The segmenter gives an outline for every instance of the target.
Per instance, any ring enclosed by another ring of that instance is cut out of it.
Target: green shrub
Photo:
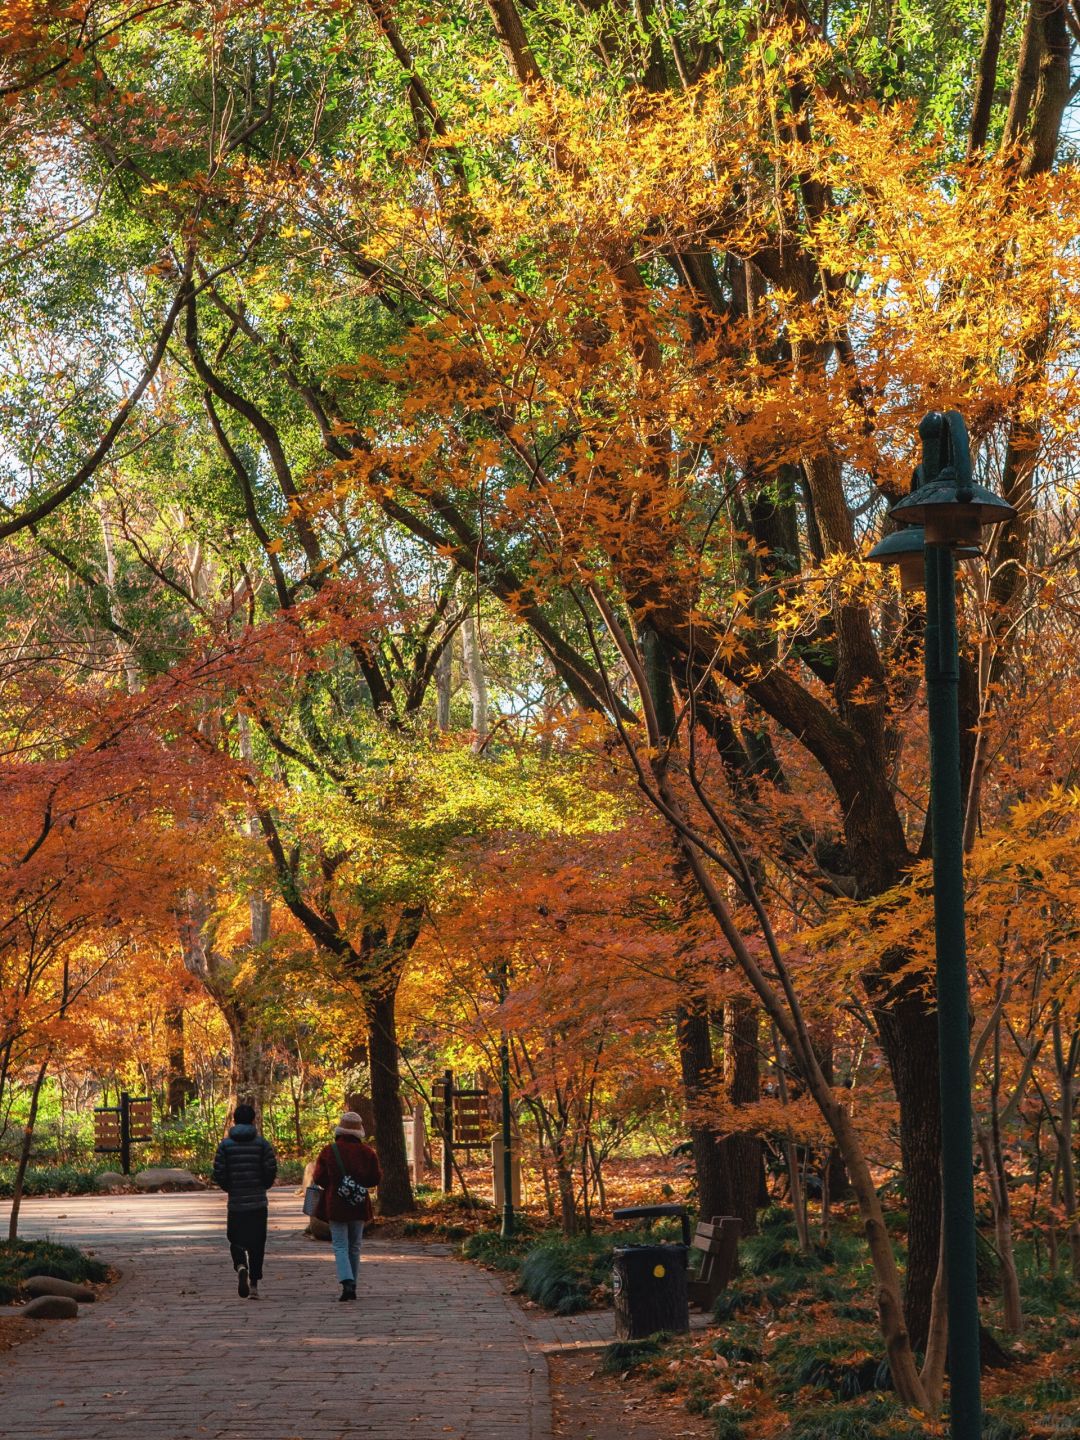
[[[36,1275],[46,1275],[78,1283],[99,1283],[107,1279],[108,1271],[104,1264],[74,1247],[49,1241],[0,1241],[0,1290],[5,1290],[9,1301],[22,1282]]]
[[[602,1353],[600,1367],[601,1373],[609,1375],[619,1375],[646,1362],[654,1360],[660,1356],[664,1343],[671,1338],[663,1331],[643,1339],[627,1341],[616,1341],[606,1346]]]
[[[866,1417],[838,1413],[834,1410],[816,1410],[804,1411],[795,1421],[790,1432],[791,1440],[878,1440],[879,1432]]]
[[[765,1287],[759,1287],[739,1285],[721,1292],[714,1303],[713,1316],[718,1323],[728,1322],[744,1310],[759,1308],[768,1303]]]
[[[1025,1440],[1025,1433],[1009,1419],[988,1417],[984,1419],[983,1432],[983,1440]]]
[[[800,1250],[794,1227],[777,1225],[745,1240],[740,1247],[740,1259],[743,1270],[749,1275],[758,1276],[773,1274],[779,1271],[804,1271],[821,1270],[822,1259],[812,1251],[807,1253]]]
[[[642,1243],[657,1243],[659,1227],[652,1234],[640,1231],[595,1234],[570,1238],[552,1232],[530,1247],[520,1264],[519,1289],[538,1303],[561,1314],[571,1314],[588,1308],[595,1292],[606,1297],[609,1293],[613,1259],[613,1241],[620,1246]]]
[[[589,1294],[582,1282],[581,1275],[572,1268],[562,1248],[555,1245],[543,1245],[533,1249],[526,1256],[520,1269],[520,1289],[539,1304],[562,1315],[575,1314],[589,1307]]]
[[[833,1405],[803,1409],[793,1421],[789,1434],[790,1440],[926,1440],[926,1432],[896,1404],[881,1397],[876,1397],[869,1403],[850,1409]]]
[[[794,1270],[783,1273],[772,1279],[762,1292],[765,1302],[777,1311],[787,1306],[791,1301],[793,1294],[805,1288],[805,1275],[801,1271]]]
[[[1029,1272],[1022,1275],[1020,1284],[1025,1314],[1034,1318],[1053,1319],[1062,1313],[1080,1308],[1080,1288],[1063,1274],[1049,1275],[1039,1272]]]
[[[714,1440],[746,1440],[746,1433],[740,1421],[728,1411],[718,1405],[713,1412],[714,1427]]]
[[[1055,1403],[1074,1399],[1077,1394],[1077,1386],[1063,1376],[1058,1375],[1036,1382],[1025,1394],[1025,1403],[1030,1407],[1055,1404]]]
[[[23,1194],[29,1197],[55,1194],[74,1195],[95,1192],[95,1177],[101,1171],[84,1169],[70,1165],[58,1165],[46,1167],[31,1166],[26,1169]],[[0,1198],[10,1198],[14,1193],[15,1167],[5,1167],[0,1173]]]
[[[789,1229],[791,1234],[795,1235],[794,1212],[789,1208],[774,1204],[761,1211],[758,1222],[760,1230]]]
[[[713,1341],[712,1348],[713,1353],[734,1362],[753,1363],[760,1362],[763,1358],[761,1350],[755,1346],[746,1343],[731,1335],[719,1337]]]
[[[861,1323],[875,1323],[878,1317],[875,1310],[870,1306],[846,1303],[838,1305],[835,1312],[838,1318]]]
[[[472,1234],[463,1242],[462,1253],[465,1258],[477,1261],[497,1270],[514,1271],[520,1269],[526,1253],[527,1235],[517,1235],[506,1241],[497,1231],[484,1231]]]
[[[872,1391],[890,1389],[891,1383],[887,1364],[874,1354],[866,1355],[865,1351],[876,1348],[877,1336],[852,1329],[848,1333],[831,1336],[784,1336],[775,1346],[769,1361],[780,1389],[792,1394],[806,1386],[831,1390],[842,1400],[850,1400]],[[863,1352],[863,1358],[853,1359],[853,1352]]]

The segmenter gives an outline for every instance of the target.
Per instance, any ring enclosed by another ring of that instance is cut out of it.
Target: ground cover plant
[[[744,1270],[716,1302],[713,1327],[690,1338],[663,1336],[609,1346],[601,1363],[604,1371],[629,1372],[636,1381],[682,1397],[689,1409],[715,1420],[717,1440],[924,1440],[949,1433],[944,1421],[911,1416],[895,1394],[877,1330],[870,1288],[872,1280],[850,1218],[839,1216],[829,1244],[800,1256],[791,1212],[775,1206],[764,1214],[760,1235],[746,1247]],[[1003,1440],[1054,1440],[1075,1435],[1080,1407],[1080,1330],[1077,1285],[1061,1276],[1049,1280],[1039,1272],[1032,1254],[1023,1255],[1022,1282],[1030,1317],[1022,1340],[1009,1347],[1008,1365],[987,1372],[987,1434]],[[1000,1274],[987,1279],[982,1318],[989,1327],[1000,1326],[1002,1311]]]
[[[46,1240],[0,1241],[0,1304],[6,1304],[17,1297],[22,1282],[39,1275],[52,1276],[73,1282],[102,1283],[108,1279],[108,1268],[101,1262],[75,1247]]]

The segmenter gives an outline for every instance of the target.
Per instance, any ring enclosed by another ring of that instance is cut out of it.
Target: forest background
[[[840,1202],[866,1235],[881,1343],[899,1399],[926,1415],[943,1401],[939,1146],[920,604],[861,558],[911,480],[919,418],[931,408],[964,414],[981,475],[1019,511],[961,580],[963,725],[980,1204],[1001,1273],[1004,1332],[1021,1332],[1023,1267],[1080,1274],[1074,1111],[1080,1040],[1077,994],[1077,369],[1080,185],[1071,129],[1080,10],[1064,0],[807,5],[541,0],[449,4],[4,2],[1,36],[0,663],[5,824],[0,842],[0,1113],[21,1185],[43,1103],[65,1159],[84,1158],[85,1133],[66,1119],[122,1085],[154,1092],[185,1153],[202,1161],[235,1097],[252,1095],[295,1152],[351,1087],[370,1089],[390,1216],[415,1206],[398,1117],[446,1066],[493,1075],[508,1035],[516,1122],[566,1232],[597,1202],[610,1156],[687,1139],[698,1209],[758,1226],[767,1151],[786,1174],[799,1253],[811,1251],[807,1174],[825,1234]],[[905,1245],[890,1243],[888,1214],[901,1203]]]

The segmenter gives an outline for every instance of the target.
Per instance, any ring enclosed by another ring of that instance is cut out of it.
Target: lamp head
[[[868,552],[867,559],[884,566],[895,565],[899,570],[901,591],[906,594],[916,593],[925,587],[924,533],[921,526],[911,526],[889,533]]]
[[[969,439],[962,417],[955,411],[929,413],[919,425],[923,454],[921,482],[889,512],[899,523],[925,527],[925,544],[980,548],[982,529],[1012,519],[1017,513],[1015,508],[973,479]]]
[[[926,534],[922,526],[911,526],[891,533],[878,542],[869,552],[866,559],[884,565],[896,565],[899,570],[901,591],[906,594],[918,593],[925,589],[925,556]],[[983,555],[979,544],[959,544],[953,548],[956,559],[971,559]]]

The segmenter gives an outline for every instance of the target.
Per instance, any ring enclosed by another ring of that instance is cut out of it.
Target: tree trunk
[[[1061,1194],[1066,1212],[1071,1271],[1074,1279],[1080,1278],[1080,1217],[1077,1213],[1077,1187],[1073,1146],[1076,1074],[1080,1061],[1080,1031],[1074,1031],[1066,1048],[1059,1011],[1054,1016],[1051,1031],[1055,1064],[1060,1090],[1060,1113],[1056,1123],[1052,1114],[1048,1117],[1054,1129],[1057,1151],[1056,1175],[1060,1177]]]
[[[757,1103],[760,1097],[759,1009],[750,996],[735,996],[726,1005],[727,1083],[728,1100],[735,1106]],[[743,1236],[756,1233],[758,1201],[763,1170],[762,1142],[757,1135],[737,1132],[723,1140],[723,1150],[731,1193],[731,1210],[724,1212],[741,1218]]]
[[[461,628],[464,666],[469,686],[472,705],[472,726],[474,733],[474,749],[478,752],[483,749],[489,735],[488,708],[488,694],[475,616],[470,613],[463,622]]]
[[[403,1129],[398,1045],[396,1035],[396,986],[370,996],[365,1005],[368,1020],[372,1099],[376,1142],[383,1174],[378,1193],[379,1213],[388,1216],[411,1212],[415,1207]]]
[[[988,1182],[995,1229],[995,1242],[1002,1264],[1003,1310],[1003,1328],[1006,1334],[1017,1335],[1022,1332],[1023,1324],[1022,1304],[1013,1246],[1007,1175],[997,1162],[999,1154],[984,1126],[976,1119],[975,1136],[981,1155]]]
[[[168,1045],[166,1107],[169,1114],[175,1117],[180,1115],[194,1094],[196,1088],[186,1072],[184,1025],[184,1010],[180,1007],[170,1007],[165,1014],[165,1024]]]
[[[256,1109],[257,1123],[261,1123],[261,1117],[269,1086],[268,1068],[261,1029],[244,1003],[232,997],[214,995],[229,1027],[232,1055],[230,1078],[229,1113],[233,1112],[238,1104],[250,1103]]]
[[[577,1235],[579,1227],[573,1171],[567,1163],[563,1145],[560,1141],[555,1144],[553,1155],[560,1201],[562,1229],[565,1236],[570,1237]]]
[[[14,1180],[11,1209],[9,1218],[8,1239],[13,1242],[17,1237],[19,1216],[25,1181],[25,1177],[31,1152],[33,1136],[41,1090],[47,1073],[48,1063],[47,1058],[41,1065],[34,1082],[28,1116],[24,1131],[17,1168]]]
[[[889,1007],[878,1010],[878,1025],[899,1105],[899,1138],[906,1189],[908,1247],[904,1299],[905,1320],[914,1350],[924,1350],[929,1332],[933,1289],[937,1269],[941,1218],[941,1141],[937,1017],[917,995],[906,995]]]
[[[789,1178],[789,1197],[791,1202],[800,1249],[804,1253],[809,1253],[811,1246],[807,1216],[805,1189],[798,1159],[798,1152],[790,1129],[781,1141]],[[783,1049],[778,1031],[774,1024],[772,1037],[778,1090],[782,1105],[786,1108],[790,1104]]]
[[[713,1215],[733,1215],[733,1199],[722,1141],[699,1114],[708,1104],[707,1090],[714,1073],[709,1021],[704,996],[695,996],[678,1009],[676,1016],[676,1034],[686,1105],[691,1117],[688,1125],[694,1163],[700,1216],[708,1221]]]
[[[452,690],[452,669],[453,661],[451,644],[446,644],[440,653],[435,668],[436,696],[436,721],[438,729],[444,732],[450,730]]]
[[[994,1032],[993,1082],[991,1092],[991,1132],[989,1150],[992,1161],[991,1176],[991,1191],[994,1201],[996,1241],[1002,1263],[1004,1327],[1007,1334],[1017,1335],[1022,1332],[1023,1322],[1022,1302],[1014,1251],[1009,1178],[1002,1146],[1000,1100],[1001,1070],[1001,1022],[999,1018]]]

